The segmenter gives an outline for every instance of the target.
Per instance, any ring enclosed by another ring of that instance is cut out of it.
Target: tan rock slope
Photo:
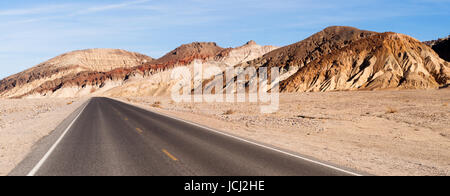
[[[449,63],[441,59],[431,48],[415,39],[405,35],[394,33],[381,33],[360,40],[313,61],[300,69],[297,73],[281,83],[281,88],[282,92],[310,92],[346,90],[368,90],[391,89],[434,89],[450,84],[450,74]]]
[[[151,63],[157,64],[161,64],[172,65],[179,64],[184,65],[189,63],[196,59],[200,59],[205,60],[211,57],[215,56],[224,50],[224,48],[219,47],[216,43],[212,42],[194,42],[194,43],[182,45],[179,47],[153,62]]]
[[[237,48],[229,48],[225,49],[220,47],[215,43],[204,43],[197,42],[189,44],[183,45],[156,60],[141,54],[121,50],[105,49],[96,49],[76,51],[61,55],[30,69],[0,81],[0,97],[5,98],[31,98],[54,97],[79,97],[95,95],[97,96],[123,94],[131,95],[135,94],[150,95],[152,94],[157,95],[161,93],[154,93],[145,88],[152,87],[157,80],[158,86],[156,91],[162,91],[166,92],[170,91],[169,87],[175,82],[171,80],[169,72],[175,67],[180,66],[189,66],[193,61],[198,60],[207,64],[222,65],[232,65],[250,60],[259,57],[276,48],[269,46],[260,46],[251,41],[247,45]],[[131,88],[137,83],[139,84],[139,88]]]
[[[250,41],[241,47],[224,49],[219,47],[214,43],[194,43],[190,45],[184,45],[152,63],[165,63],[171,65],[183,65],[187,67],[191,70],[192,75],[200,74],[193,69],[193,62],[196,60],[203,65],[203,73],[204,78],[208,78],[220,73],[222,72],[207,71],[207,69],[213,66],[223,70],[228,67],[255,59],[278,48],[273,46],[262,46],[257,44],[253,41]],[[173,69],[169,68],[145,77],[137,78],[122,85],[105,92],[103,95],[108,96],[157,96],[170,95],[171,89],[179,80],[174,80],[170,77]]]
[[[111,49],[91,49],[76,51],[64,54],[47,61],[25,71],[11,76],[0,81],[0,97],[7,98],[17,97],[20,98],[35,93],[47,93],[44,91],[56,91],[67,83],[76,83],[81,86],[86,84],[81,84],[80,81],[88,81],[88,77],[91,77],[100,73],[110,71],[115,69],[130,68],[138,66],[153,60],[152,58],[138,53],[128,52],[123,50]]]
[[[153,59],[145,55],[128,51],[116,49],[89,49],[85,50],[82,50],[70,52],[59,56],[52,59],[40,65],[46,67],[61,67],[78,66],[86,70],[97,71],[101,72],[110,71],[117,68],[129,68],[137,66],[149,62],[153,61]]]
[[[122,85],[131,79],[150,76],[156,73],[178,66],[187,64],[196,59],[205,59],[213,56],[225,49],[219,47],[214,43],[192,43],[178,48],[161,58],[156,60],[141,54],[121,50],[103,49],[97,49],[71,52],[57,57],[28,70],[5,79],[0,82],[0,96],[4,98],[30,98],[53,97],[79,97],[93,95],[101,95],[105,92],[111,89]],[[37,76],[38,82],[33,76],[30,80],[28,75]]]

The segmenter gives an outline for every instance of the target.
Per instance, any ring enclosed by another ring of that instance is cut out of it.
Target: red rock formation
[[[205,60],[209,58],[213,57],[221,53],[226,49],[219,47],[216,43],[210,42],[193,42],[195,43],[187,44],[183,45],[168,53],[155,61],[149,64],[154,64],[167,66],[180,65],[185,65],[191,63],[194,59]]]
[[[294,44],[280,48],[269,53],[260,58],[249,63],[250,66],[277,67],[303,66],[314,60],[319,58],[336,50],[344,47],[360,39],[376,34],[375,32],[360,30],[352,27],[332,26],[334,27],[329,27],[320,32],[315,34],[304,40]]]
[[[325,91],[348,90],[369,90],[388,89],[392,88],[399,89],[421,89],[438,88],[450,84],[450,72],[449,63],[439,58],[437,54],[424,44],[408,36],[394,33],[382,33],[359,40],[341,49],[333,51],[329,54],[308,64],[300,69],[297,73],[281,83],[281,88],[282,92],[310,92]]]

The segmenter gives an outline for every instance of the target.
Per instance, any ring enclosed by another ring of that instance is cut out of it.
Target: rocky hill
[[[238,67],[245,68],[249,66],[252,66],[258,69],[262,67],[266,68],[279,67],[282,75],[280,80],[285,80],[298,71],[302,67],[335,51],[345,47],[357,41],[377,34],[376,32],[361,30],[356,28],[343,26],[331,26],[301,41],[278,49],[268,53],[261,57],[251,61],[237,65]],[[210,89],[217,84],[213,83],[204,87],[206,89]],[[230,84],[230,81],[226,81],[225,84]],[[225,88],[229,88],[229,86],[225,86]],[[250,82],[248,79],[246,83]]]
[[[6,78],[0,81],[0,97],[8,98],[17,97],[22,97],[36,92],[41,93],[45,93],[46,90],[55,91],[64,85],[67,80],[75,83],[86,79],[101,72],[106,72],[118,69],[129,69],[153,61],[152,58],[142,54],[114,49],[90,49],[71,52],[59,56],[49,60],[25,71]]]
[[[179,47],[153,62],[151,63],[158,64],[162,64],[171,65],[180,64],[184,65],[189,63],[196,59],[200,59],[205,60],[211,57],[215,56],[224,50],[224,48],[219,47],[216,43],[212,42],[194,42],[194,43],[182,45]]]
[[[380,33],[354,42],[343,48],[333,51],[329,54],[317,59],[303,67],[291,77],[281,83],[281,88],[282,92],[308,92],[354,90],[406,89],[434,89],[450,84],[450,72],[449,63],[441,59],[431,48],[415,39],[405,35],[394,33]]]
[[[250,42],[244,46],[237,48],[221,48],[215,43],[206,43],[194,42],[194,43],[183,45],[170,52],[158,59],[153,59],[147,56],[140,54],[121,50],[105,49],[96,49],[76,51],[61,55],[23,72],[9,77],[0,82],[0,97],[5,98],[30,98],[53,97],[77,97],[95,95],[122,94],[131,90],[125,88],[132,85],[138,81],[154,81],[154,77],[163,80],[158,83],[174,83],[169,77],[160,77],[177,66],[188,66],[195,60],[199,60],[204,63],[218,65],[232,65],[250,60],[259,57],[268,52],[277,48],[269,46],[258,46],[254,42]],[[132,90],[134,94],[145,94],[142,89]],[[151,86],[152,83],[145,83],[148,85],[140,85],[140,87]],[[162,89],[164,85],[160,85],[160,90],[167,91],[167,89]]]
[[[169,62],[170,65],[174,64],[172,59],[182,59],[175,64],[187,66],[190,70],[193,76],[200,74],[193,69],[193,62],[196,60],[203,65],[203,77],[208,78],[221,73],[216,71],[210,71],[206,70],[214,66],[222,70],[228,67],[232,67],[238,64],[258,58],[269,52],[279,48],[272,46],[262,46],[253,41],[250,41],[243,46],[235,48],[219,49],[215,43],[205,43],[201,45],[194,43],[190,46],[188,45],[184,45],[161,58],[166,60],[162,62]],[[121,86],[111,89],[103,94],[107,96],[155,96],[170,95],[172,86],[176,84],[178,81],[171,78],[171,69],[166,69],[148,76],[128,82]],[[192,53],[192,51],[197,51],[200,53]],[[182,56],[181,57],[174,55],[175,53]],[[195,88],[194,83],[192,88]],[[161,62],[160,60],[156,61]]]
[[[360,30],[352,27],[338,26],[331,26],[311,36],[306,39],[291,45],[280,48],[269,53],[260,58],[254,60],[248,63],[251,66],[278,67],[301,67],[323,56],[348,45],[360,39],[376,34],[375,32]]]
[[[446,38],[440,39],[426,42],[424,43],[433,48],[432,49],[441,57],[441,58],[449,62],[450,62],[450,36],[449,36]]]
[[[0,81],[0,98],[80,97],[85,96],[148,96],[169,95],[172,86],[178,81],[171,78],[171,71],[178,66],[188,67],[194,75],[202,74],[206,80],[199,82],[204,85],[192,86],[193,89],[200,88],[211,90],[217,85],[212,76],[222,73],[225,68],[230,67],[246,68],[250,66],[256,69],[278,67],[281,71],[280,85],[282,92],[307,92],[357,90],[406,89],[433,89],[449,85],[449,63],[439,57],[448,58],[448,38],[428,43],[433,49],[411,37],[395,33],[380,33],[362,30],[351,27],[332,26],[325,29],[297,43],[280,48],[272,46],[261,46],[252,41],[240,47],[234,48],[223,48],[212,42],[197,42],[183,45],[157,59],[137,53],[111,49],[96,49],[76,51],[61,55],[27,70],[4,79]],[[195,73],[193,66],[194,62],[201,62],[204,66],[203,73]],[[229,88],[232,81],[224,81],[224,87]],[[205,70],[210,67],[218,67],[223,70]],[[245,77],[248,83],[256,77]]]

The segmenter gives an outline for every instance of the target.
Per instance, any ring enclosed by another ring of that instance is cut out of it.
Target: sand
[[[0,176],[6,175],[20,163],[32,149],[33,145],[41,139],[51,133],[58,125],[81,105],[86,99],[25,99],[21,100],[17,99],[0,99]]]
[[[285,94],[281,95],[281,108],[278,113],[270,114],[261,114],[259,105],[246,103],[198,104],[185,103],[181,104],[175,103],[169,98],[120,98],[125,101],[149,109],[201,124],[239,136],[275,146],[363,172],[375,175],[435,175],[450,176],[450,89],[439,90],[384,91],[376,92],[340,92]]]

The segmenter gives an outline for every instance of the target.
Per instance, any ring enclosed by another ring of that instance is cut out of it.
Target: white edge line
[[[353,172],[342,169],[334,166],[317,161],[297,155],[287,152],[261,144],[247,140],[242,138],[219,131],[213,129],[202,125],[185,120],[175,117],[169,116],[160,112],[140,107],[141,108],[148,111],[156,113],[163,116],[171,118],[175,120],[181,121],[189,124],[195,126],[214,132],[222,135],[226,136],[248,143],[267,149],[274,151],[293,157],[306,161],[323,166],[329,168],[351,175],[356,176],[363,176],[363,175]],[[130,104],[133,105],[135,104]]]
[[[90,100],[89,99],[86,103],[86,104],[81,111],[75,118],[58,139],[52,146],[49,150],[44,156],[37,164],[27,175],[28,176],[35,176],[35,175],[42,166],[53,152],[68,132],[75,122],[84,111],[84,110],[89,104]]]

